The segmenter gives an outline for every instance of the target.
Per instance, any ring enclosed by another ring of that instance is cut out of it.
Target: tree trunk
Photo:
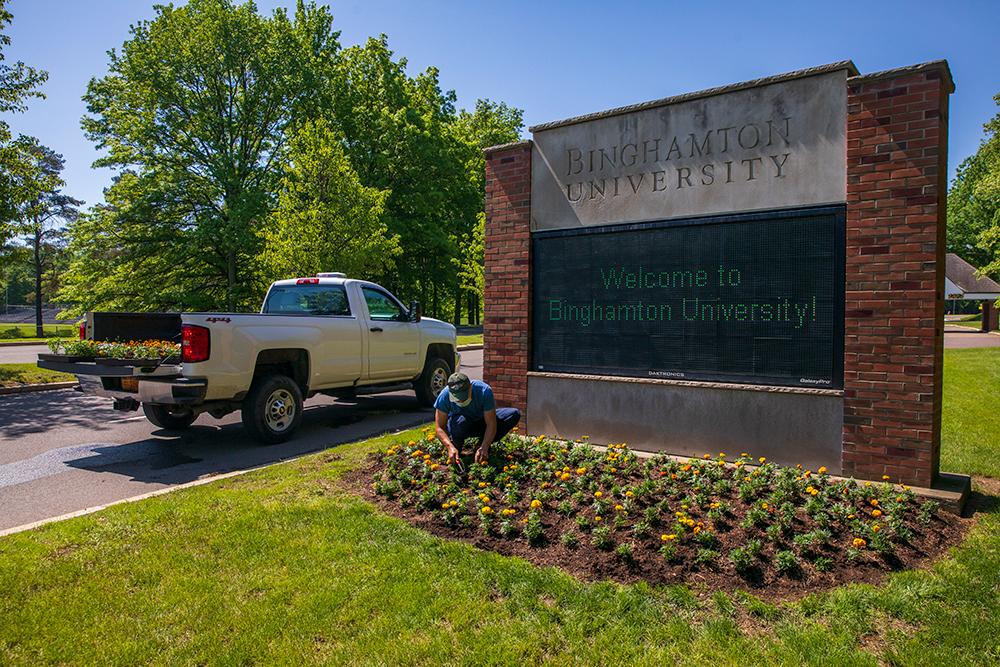
[[[36,337],[44,337],[44,332],[42,310],[42,263],[41,254],[42,232],[41,226],[36,218],[34,228],[34,262],[35,284],[35,305]]]
[[[228,276],[227,299],[227,307],[229,312],[236,312],[235,295],[236,271],[236,259],[234,250],[228,251]]]
[[[456,287],[454,303],[454,309],[453,324],[457,327],[461,325],[462,305],[462,291],[460,287]]]

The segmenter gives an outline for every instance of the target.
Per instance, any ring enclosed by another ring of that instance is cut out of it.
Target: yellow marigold
[[[415,446],[416,444],[416,442],[412,440],[408,442],[409,447],[410,446]]]
[[[493,511],[491,507],[487,505],[482,508],[481,511],[484,514],[491,514]]]
[[[760,464],[764,464],[766,461],[766,457],[761,456],[758,460]]]
[[[581,468],[577,468],[576,472],[578,475],[582,475],[586,473],[586,468],[584,467],[579,467]]]
[[[849,519],[853,519],[855,518],[855,514],[851,513],[853,514],[848,514],[847,517]]]
[[[701,526],[695,526],[692,533],[697,534],[701,531]]]
[[[430,466],[431,470],[434,471],[438,470],[440,467],[440,465],[435,463]]]
[[[603,494],[601,491],[598,491],[594,493],[594,497],[599,499],[600,498],[601,498]]]
[[[740,456],[743,457],[749,457],[749,454],[745,452],[741,452]]]
[[[599,516],[595,516],[595,522],[599,522],[602,521],[602,517],[598,515]]]
[[[821,474],[825,474],[827,471],[827,467],[825,466],[820,466],[818,469],[818,473]]]
[[[625,496],[628,498],[632,498],[634,497],[634,493],[631,491],[626,491]]]
[[[816,489],[811,489],[813,490],[809,493],[813,496],[814,496],[818,495],[819,491]]]
[[[480,488],[485,488],[487,485],[487,483],[482,481],[478,484],[479,489]]]
[[[873,524],[872,526],[872,530],[875,534],[876,533],[880,531],[880,526],[877,524]]]
[[[661,536],[661,540],[664,541],[671,541],[677,538],[676,534],[664,534],[662,535]]]
[[[441,508],[443,509],[447,509],[450,507],[450,503],[446,502],[445,502],[441,504]]]
[[[428,434],[426,438],[427,441],[430,442],[434,440],[435,439],[435,435],[433,434]]]
[[[706,460],[707,460],[711,459],[711,457],[708,453],[704,454],[702,458]]]
[[[542,502],[536,499],[533,499],[530,504],[531,509],[536,509],[541,507],[542,506]]]
[[[618,470],[614,467],[611,467],[610,470],[611,473],[616,473],[617,471]]]
[[[768,503],[766,502],[762,502],[761,504],[761,508],[766,510],[767,508],[768,510]]]
[[[890,478],[890,476],[888,475],[883,475],[882,478],[883,481],[888,481]]]
[[[617,511],[621,511],[624,509],[622,505],[618,504],[619,505],[615,505],[614,509]]]
[[[562,481],[568,481],[571,479],[571,475],[568,473],[562,473],[561,478]]]
[[[860,548],[866,546],[866,541],[859,537],[853,538],[852,545],[856,548]]]
[[[727,455],[723,452],[721,452],[718,454],[719,458],[725,458],[726,456]]]
[[[878,509],[874,509],[871,513],[873,517],[879,517],[882,515],[882,511]]]

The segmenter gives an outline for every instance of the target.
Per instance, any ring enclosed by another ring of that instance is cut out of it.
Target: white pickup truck
[[[312,277],[277,281],[270,286],[259,314],[207,313],[89,313],[81,327],[81,337],[98,341],[171,340],[182,342],[180,360],[138,361],[130,365],[111,365],[95,361],[39,360],[40,367],[77,374],[83,392],[114,399],[116,409],[135,410],[141,406],[150,423],[165,429],[185,429],[203,412],[218,418],[241,409],[243,424],[254,437],[267,444],[287,441],[302,420],[303,400],[319,393],[340,397],[413,388],[420,405],[430,406],[460,363],[453,325],[421,316],[415,301],[408,309],[386,289],[371,282],[349,279],[338,273],[322,273]]]

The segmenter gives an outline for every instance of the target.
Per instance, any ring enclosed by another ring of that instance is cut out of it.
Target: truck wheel
[[[155,405],[144,403],[142,405],[143,412],[148,421],[160,428],[168,430],[182,430],[187,428],[196,420],[197,416],[192,410],[173,408],[162,405]]]
[[[272,375],[255,380],[242,405],[242,423],[254,438],[265,444],[276,444],[288,440],[301,422],[303,410],[303,400],[301,390],[293,380],[283,375]]]
[[[419,404],[423,407],[432,407],[437,397],[446,386],[448,377],[452,371],[450,365],[443,359],[435,357],[428,360],[422,373],[415,386],[416,396]]]

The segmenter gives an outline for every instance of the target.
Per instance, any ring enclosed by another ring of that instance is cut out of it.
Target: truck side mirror
[[[410,305],[409,318],[411,322],[420,322],[422,315],[422,310],[419,301],[413,300]]]

